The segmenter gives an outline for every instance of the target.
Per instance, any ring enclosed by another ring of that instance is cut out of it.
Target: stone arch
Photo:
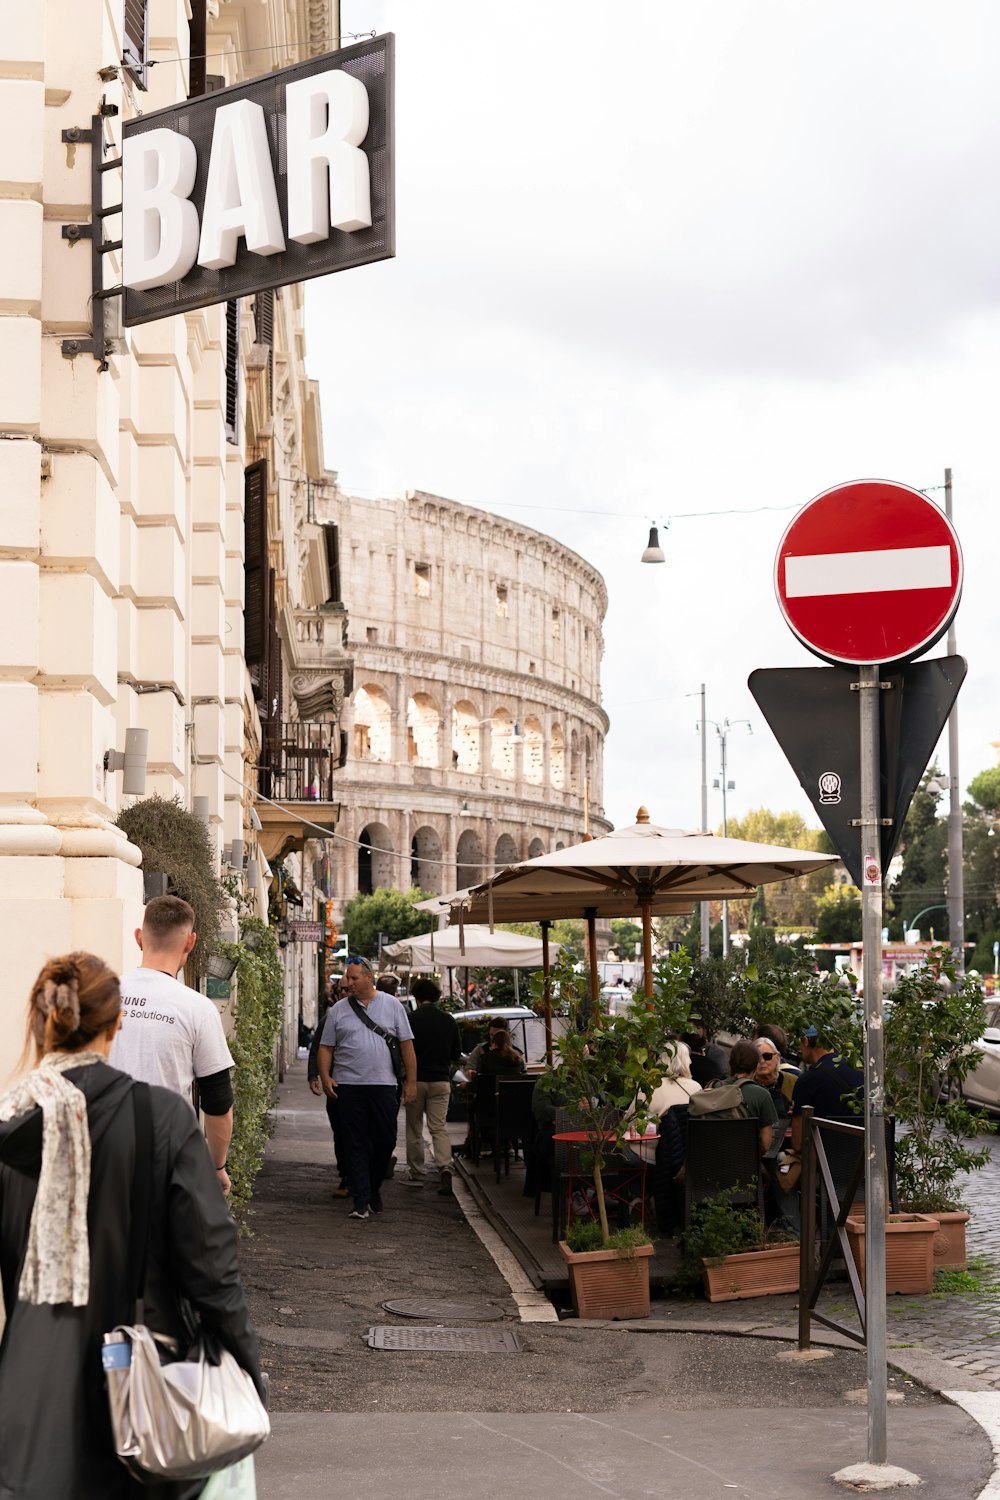
[[[570,790],[579,791],[582,785],[580,771],[580,737],[575,727],[571,732],[570,743],[570,773],[569,778]]]
[[[478,833],[472,829],[466,829],[460,835],[457,844],[457,887],[461,889],[480,883],[483,877],[483,845]]]
[[[440,762],[440,738],[441,724],[440,713],[434,700],[426,693],[418,692],[407,700],[407,756],[409,764],[424,767],[437,767]]]
[[[364,895],[372,894],[375,890],[393,887],[392,871],[393,865],[392,841],[388,828],[381,823],[373,822],[364,827],[359,835],[358,864],[358,893]]]
[[[491,724],[491,769],[495,774],[508,779],[515,777],[515,725],[510,711],[504,707],[499,707],[493,712]]]
[[[443,894],[444,888],[441,839],[436,829],[429,825],[423,825],[414,832],[411,839],[411,883],[430,893]]]
[[[565,787],[565,738],[563,730],[559,724],[552,725],[550,748],[550,781],[554,789],[562,791]]]
[[[354,722],[352,750],[355,759],[387,764],[391,759],[391,710],[388,697],[384,689],[376,684],[368,683],[358,689],[354,698]]]
[[[538,718],[534,716],[528,716],[525,721],[523,732],[524,741],[523,762],[525,782],[534,785],[541,785],[544,777],[544,740],[542,726]]]
[[[537,836],[531,840],[528,850],[528,858],[536,858],[542,856],[546,851],[544,842],[541,838]]]
[[[518,862],[519,856],[517,845],[512,835],[507,832],[499,836],[495,844],[494,863],[495,868],[499,869]]]
[[[480,770],[480,716],[474,705],[468,700],[462,700],[454,704],[452,711],[452,769],[467,774],[477,774]]]

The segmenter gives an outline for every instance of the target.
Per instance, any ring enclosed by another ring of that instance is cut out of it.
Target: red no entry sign
[[[910,659],[931,646],[945,632],[960,600],[963,572],[962,554],[956,533],[943,512],[920,492],[890,481],[864,480],[838,486],[814,498],[796,515],[781,538],[775,564],[775,588],[786,622],[807,648],[828,661],[850,665],[891,663]]]

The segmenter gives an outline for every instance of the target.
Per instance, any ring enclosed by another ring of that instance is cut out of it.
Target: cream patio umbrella
[[[595,917],[640,914],[642,920],[645,992],[652,996],[652,917],[667,912],[685,912],[702,899],[733,899],[753,893],[758,886],[810,873],[836,862],[835,856],[653,826],[646,808],[639,808],[636,825],[508,867],[472,889],[451,908],[451,923],[506,921],[521,918],[538,921],[561,917],[586,917],[592,936]],[[591,978],[596,996],[596,954],[591,940]]]

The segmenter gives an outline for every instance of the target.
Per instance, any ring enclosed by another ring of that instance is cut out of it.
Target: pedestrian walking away
[[[134,933],[142,954],[142,965],[121,977],[122,1021],[110,1055],[110,1064],[138,1080],[166,1087],[192,1103],[196,1084],[198,1105],[205,1117],[205,1134],[223,1193],[229,1194],[228,1156],[233,1124],[232,1060],[218,1010],[212,1001],[176,979],[197,940],[193,907],[175,895],[151,899],[145,908],[142,927]]]
[[[443,1195],[451,1194],[453,1166],[451,1144],[446,1125],[452,1078],[461,1056],[461,1037],[454,1018],[439,1008],[440,988],[431,979],[418,979],[410,988],[417,1007],[410,1020],[417,1066],[415,1099],[406,1106],[406,1151],[408,1172],[399,1179],[405,1185],[418,1187],[423,1185],[425,1171],[424,1120],[431,1136],[434,1164],[438,1176],[438,1192]]]
[[[335,1160],[338,1176],[338,1184],[333,1190],[333,1197],[344,1198],[351,1196],[347,1179],[346,1154],[340,1120],[340,1107],[336,1098],[328,1096],[325,1101],[327,1115],[333,1138]],[[323,1030],[323,1024],[330,1006],[326,1006],[318,1021],[309,1047],[307,1066],[307,1082],[312,1093],[319,1095],[323,1093],[322,1082],[319,1075],[318,1052]],[[335,978],[331,984],[330,1005],[348,994],[341,978]]]
[[[77,952],[47,962],[30,992],[26,1054],[33,1050],[36,1065],[0,1101],[0,1265],[6,1326],[0,1353],[0,1495],[25,1500],[131,1500],[154,1493],[163,1500],[196,1500],[207,1480],[157,1483],[152,1490],[132,1477],[115,1455],[101,1357],[103,1334],[134,1319],[130,1202],[136,1147],[135,1081],[107,1061],[121,1018],[119,979],[99,957]],[[265,1397],[256,1344],[239,1275],[236,1231],[218,1187],[212,1159],[191,1107],[173,1089],[148,1087],[153,1139],[149,1237],[144,1296],[145,1322],[154,1332],[190,1345],[193,1319],[233,1355]]]
[[[327,1014],[317,1055],[319,1075],[325,1095],[338,1101],[346,1158],[347,1176],[353,1203],[349,1218],[361,1222],[382,1211],[381,1186],[394,1148],[400,1093],[386,1032],[398,1042],[406,1072],[401,1097],[406,1106],[416,1097],[416,1061],[410,1024],[401,1002],[375,989],[372,965],[367,958],[357,955],[348,958],[344,979],[348,997],[337,1001]]]

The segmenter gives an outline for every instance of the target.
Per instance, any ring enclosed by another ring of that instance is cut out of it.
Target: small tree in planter
[[[943,954],[898,981],[892,993],[885,1026],[887,1108],[906,1129],[896,1140],[896,1183],[901,1208],[912,1213],[929,1214],[942,1220],[942,1230],[952,1225],[959,1231],[960,1245],[946,1245],[944,1237],[936,1246],[936,1264],[965,1266],[964,1227],[967,1217],[958,1190],[959,1175],[982,1168],[990,1158],[989,1148],[972,1146],[969,1141],[992,1127],[962,1099],[961,1084],[976,1060],[973,1045],[981,1038],[983,1026],[983,993],[978,983],[971,978],[958,979],[950,957]]]

